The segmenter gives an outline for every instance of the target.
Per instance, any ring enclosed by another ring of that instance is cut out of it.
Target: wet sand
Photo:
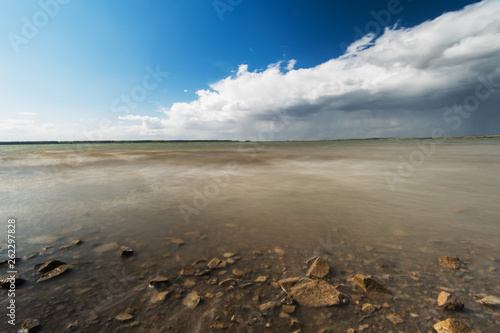
[[[258,143],[223,143],[116,145],[20,147],[2,147],[1,209],[5,218],[16,218],[18,271],[27,281],[16,290],[18,326],[25,318],[39,318],[42,332],[209,332],[223,328],[231,332],[277,332],[290,331],[317,332],[325,327],[343,333],[350,328],[366,332],[389,331],[431,331],[434,324],[449,317],[460,319],[478,332],[491,332],[500,323],[499,310],[477,303],[478,299],[487,295],[500,295],[498,276],[499,262],[500,211],[497,207],[499,185],[500,139],[455,139],[432,145],[432,140],[357,141]],[[342,287],[350,302],[344,306],[314,308],[298,305],[293,313],[286,314],[281,306],[262,312],[261,305],[271,301],[280,302],[285,294],[276,282],[287,277],[305,276],[308,269],[306,260],[319,255],[330,265],[331,272],[323,279],[332,285]],[[181,269],[200,259],[222,258],[229,251],[241,258],[223,268],[217,268],[202,276],[182,276]],[[373,299],[353,288],[350,279],[357,274],[372,275],[392,293],[391,300]],[[71,270],[60,277],[38,283],[35,265],[54,259],[67,263]],[[465,310],[457,313],[444,311],[436,305],[438,293],[450,290],[465,303]],[[413,171],[398,169],[421,149],[419,145],[435,148],[422,161],[413,164]],[[440,267],[437,259],[444,255],[459,256],[465,264],[459,270]],[[183,299],[194,290],[202,299],[194,309],[184,306]],[[167,276],[171,283],[159,289],[149,287],[150,280],[158,276]],[[127,257],[119,256],[119,246],[133,247],[134,255]],[[152,304],[151,299],[161,291],[170,291],[163,302]],[[369,302],[379,308],[372,314],[363,312],[362,305]],[[134,317],[124,323],[114,318],[125,311]],[[233,269],[252,269],[242,278],[234,276]],[[76,239],[82,239],[81,244],[59,249]],[[167,238],[181,238],[185,243],[179,246]],[[235,278],[234,285],[218,285],[229,278]],[[0,247],[3,260],[7,253],[5,240]],[[394,325],[391,315],[397,315],[403,322]],[[266,276],[266,282],[254,282],[260,276]],[[8,239],[2,230],[1,239]]]

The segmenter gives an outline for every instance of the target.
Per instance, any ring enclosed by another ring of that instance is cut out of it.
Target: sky
[[[50,0],[30,1],[0,0],[0,141],[65,140],[167,140],[173,139],[292,140],[318,140],[381,137],[415,137],[500,134],[500,1],[428,0],[344,1],[300,0],[156,0]]]

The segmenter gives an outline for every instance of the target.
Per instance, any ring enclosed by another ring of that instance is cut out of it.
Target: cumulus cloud
[[[388,28],[378,37],[370,33],[351,44],[344,55],[311,68],[295,68],[296,60],[269,65],[264,71],[250,70],[246,64],[240,65],[236,74],[214,83],[207,89],[197,91],[197,99],[188,103],[175,103],[170,107],[161,107],[164,117],[128,116],[120,119],[141,121],[143,134],[160,134],[174,138],[256,138],[256,133],[266,129],[272,131],[273,139],[322,139],[350,137],[397,136],[429,136],[433,127],[447,127],[450,135],[480,134],[490,128],[493,120],[499,121],[498,109],[499,93],[493,94],[492,87],[498,92],[499,88],[493,81],[500,77],[500,1],[487,0],[466,7],[459,11],[446,13],[437,18],[411,28]],[[447,111],[476,93],[481,80],[491,83],[482,87],[483,95],[490,91],[488,98],[482,99],[474,114],[464,118],[459,127],[446,123],[444,115]]]

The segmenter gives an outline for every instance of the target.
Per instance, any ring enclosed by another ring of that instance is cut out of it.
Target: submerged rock
[[[397,325],[402,323],[405,321],[398,315],[394,314],[390,314],[386,316],[387,320],[388,320],[395,325]]]
[[[449,268],[456,269],[460,268],[462,265],[462,263],[459,257],[453,256],[443,256],[439,257],[439,265]]]
[[[464,303],[458,298],[452,294],[448,293],[449,292],[442,291],[439,295],[437,301],[438,306],[441,307],[446,310],[451,311],[459,311],[463,309],[464,307]]]
[[[236,268],[232,270],[234,276],[238,278],[245,278],[249,276],[251,274],[252,270],[250,269],[240,269]]]
[[[437,323],[433,326],[437,333],[475,333],[475,331],[465,324],[461,322],[462,321],[455,319],[449,318],[445,320]]]
[[[125,322],[133,320],[133,316],[131,314],[124,312],[119,314],[114,318],[118,321]]]
[[[489,306],[495,307],[496,306],[500,306],[500,297],[495,296],[491,296],[489,295],[477,301],[478,303],[483,304]]]
[[[371,277],[362,275],[358,273],[352,280],[367,296],[374,297],[390,297],[389,291],[381,284]]]
[[[276,308],[280,306],[280,303],[278,302],[271,301],[261,304],[259,307],[259,311],[264,315],[268,315]]]
[[[166,238],[169,243],[172,243],[177,245],[178,246],[184,245],[185,243],[185,241],[179,238],[173,237],[168,237]]]
[[[295,300],[299,305],[315,307],[320,307],[346,304],[348,300],[347,296],[342,293],[324,280],[314,280],[306,278],[292,278],[288,279],[280,280],[279,283],[283,290]]]
[[[152,303],[156,303],[163,302],[170,292],[171,291],[163,291],[165,292],[161,292],[155,295],[151,300]]]
[[[315,278],[319,278],[319,279],[323,278],[329,273],[330,269],[329,265],[321,257],[317,257],[313,263],[312,264],[306,275],[309,277]]]
[[[187,276],[191,276],[195,274],[195,268],[190,266],[181,268],[180,275]]]
[[[19,330],[18,329],[18,333],[32,333],[37,331],[41,326],[40,321],[37,319],[27,319],[23,321]]]
[[[182,303],[186,306],[191,309],[195,309],[201,300],[201,297],[196,293],[198,292],[194,291],[190,293],[184,298],[184,299]]]
[[[213,259],[208,262],[207,267],[210,269],[214,269],[219,267],[219,266],[222,262],[218,257],[214,257]]]

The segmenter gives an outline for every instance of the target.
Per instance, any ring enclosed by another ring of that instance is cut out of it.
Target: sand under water
[[[434,324],[446,318],[457,318],[479,332],[494,332],[500,323],[500,309],[475,302],[486,295],[500,296],[500,241],[500,210],[498,206],[500,139],[452,139],[437,141],[429,140],[362,140],[307,142],[241,143],[175,143],[0,146],[0,205],[4,227],[0,231],[1,260],[7,259],[7,219],[16,219],[16,270],[27,281],[16,289],[16,328],[7,323],[7,291],[1,291],[2,332],[16,332],[23,320],[30,318],[40,320],[40,332],[207,332],[223,329],[229,332],[316,332],[326,327],[335,332],[346,332],[350,328],[366,332],[430,332]],[[323,280],[344,290],[350,302],[343,306],[313,308],[299,305],[290,315],[280,306],[263,309],[261,304],[281,301],[285,295],[276,282],[280,279],[306,275],[306,260],[318,255],[330,265],[331,271]],[[356,274],[372,275],[391,292],[390,300],[373,299],[352,288],[350,280]],[[182,269],[201,259],[223,258],[233,252],[236,258],[202,276],[180,274]],[[50,260],[60,260],[68,265],[69,270],[61,276],[37,283],[39,276],[34,266]],[[465,310],[449,313],[436,305],[437,296],[443,290],[451,292],[465,303]],[[458,256],[464,264],[458,270],[438,265],[438,258],[445,255]],[[169,277],[169,284],[159,288],[148,287],[150,280],[159,276]],[[192,310],[184,299],[194,291],[200,296],[199,303]],[[132,247],[134,254],[126,257],[119,255],[119,246]],[[169,292],[162,302],[153,303],[151,299],[163,291]],[[365,303],[374,304],[376,312],[371,313],[361,310]],[[247,270],[243,276],[234,276],[233,269]],[[260,276],[266,276],[266,282],[254,282]],[[82,240],[82,244],[72,245],[73,240]],[[9,269],[2,265],[0,276]]]

